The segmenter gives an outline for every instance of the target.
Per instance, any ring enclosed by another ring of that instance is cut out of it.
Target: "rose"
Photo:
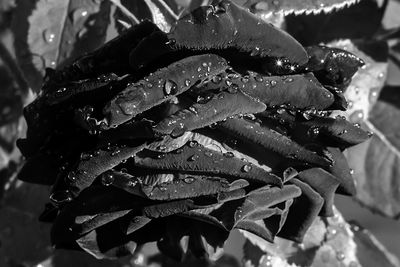
[[[262,21],[250,13],[227,0],[208,7],[201,7],[178,21],[169,33],[162,32],[151,22],[143,22],[100,48],[61,70],[49,71],[40,95],[25,111],[28,127],[27,138],[19,140],[18,144],[27,161],[19,176],[21,180],[54,186],[41,220],[53,222],[52,241],[57,248],[82,249],[98,258],[120,256],[134,252],[137,246],[156,240],[160,251],[178,260],[189,256],[217,258],[230,231],[235,228],[247,230],[271,242],[276,235],[300,242],[316,216],[332,216],[333,193],[354,194],[355,189],[348,165],[341,151],[368,138],[369,134],[341,117],[330,118],[331,110],[346,109],[347,104],[342,94],[354,74],[363,62],[346,51],[319,46],[304,48],[288,34]]]

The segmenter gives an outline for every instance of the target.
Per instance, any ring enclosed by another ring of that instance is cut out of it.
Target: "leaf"
[[[350,122],[355,123],[361,122],[363,119],[367,119],[369,115],[368,115],[374,104],[377,100],[380,92],[385,82],[388,69],[388,62],[378,62],[358,49],[351,40],[343,40],[341,41],[329,43],[331,46],[347,50],[363,60],[365,64],[353,77],[352,81],[345,93],[345,97],[349,103],[346,113],[349,118]]]
[[[23,4],[20,11],[15,14],[16,20],[12,23],[16,38],[16,48],[18,61],[23,71],[34,89],[39,89],[41,81],[46,67],[55,68],[64,65],[77,56],[95,49],[105,41],[110,5],[109,1],[94,1],[72,0],[69,1],[57,0],[50,2],[42,0],[36,2]]]
[[[400,261],[385,248],[368,230],[364,229],[355,222],[350,222],[351,227],[354,234],[354,239],[356,243],[357,247],[357,257],[359,258],[360,264],[364,267],[371,267],[375,266],[390,267],[400,266]]]
[[[264,14],[278,13],[282,13],[285,15],[293,14],[293,13],[297,15],[305,13],[306,14],[314,13],[315,14],[323,12],[328,13],[333,11],[336,9],[341,9],[357,3],[359,0],[298,0],[251,0],[246,2],[244,6],[251,9],[252,12],[257,13],[261,12]],[[239,0],[234,0],[234,2],[242,2]]]
[[[292,15],[286,17],[287,31],[304,45],[314,45],[322,42],[326,43],[335,40],[348,38],[353,39],[361,38],[362,39],[367,39],[372,36],[380,28],[383,15],[384,14],[375,0],[363,0],[347,8],[345,8],[329,14],[322,13],[318,14],[304,14],[296,16]]]
[[[396,218],[400,218],[400,199],[399,194],[400,178],[400,126],[397,122],[400,115],[400,111],[397,104],[392,102],[400,98],[400,87],[387,88],[382,93],[382,95],[370,113],[369,118],[363,121],[363,125],[374,133],[372,139],[365,143],[349,149],[347,155],[350,167],[354,168],[354,176],[357,182],[357,200],[374,211],[383,215]],[[386,97],[390,97],[389,101]]]
[[[366,63],[365,67],[360,70],[354,77],[350,85],[345,93],[345,97],[349,102],[349,108],[345,114],[352,123],[361,123],[362,127],[375,133],[375,135],[368,141],[362,144],[349,148],[346,155],[350,166],[354,171],[354,177],[357,182],[357,194],[356,199],[374,211],[386,216],[392,217],[396,217],[400,216],[400,199],[398,195],[399,179],[400,146],[398,133],[400,128],[396,122],[400,112],[398,108],[399,91],[399,87],[386,87],[382,89],[385,79],[387,71],[387,63],[376,62],[371,58],[359,51],[348,41],[341,41],[332,45],[340,48],[346,46],[348,50],[352,52],[363,59]],[[382,93],[378,100],[381,89]]]
[[[259,247],[265,253],[259,260],[259,267],[271,266],[275,267],[286,266],[290,267],[305,266],[310,266],[314,267],[323,266],[361,266],[356,256],[357,251],[350,226],[344,220],[338,211],[334,208],[335,216],[324,220],[317,218],[307,232],[302,244],[298,244],[284,239],[276,239],[275,244],[265,242],[260,239],[246,233],[245,235],[252,244]],[[245,252],[245,261],[255,261],[259,255],[252,255]],[[246,258],[248,256],[253,258]]]
[[[111,1],[120,8],[115,12],[114,16],[117,26],[120,21],[127,22],[125,21],[129,20],[131,25],[136,24],[141,21],[148,19],[155,23],[162,31],[168,32],[172,25],[178,18],[178,14],[180,9],[178,5],[175,1],[154,0],[150,0],[134,1],[124,0],[118,1],[113,0]],[[121,33],[124,29],[124,27],[117,27],[117,30]]]

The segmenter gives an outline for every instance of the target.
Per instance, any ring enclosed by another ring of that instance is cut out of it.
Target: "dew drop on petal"
[[[185,178],[184,177],[183,181],[188,184],[190,184],[194,182],[195,180],[195,178],[190,176],[189,176]]]
[[[157,157],[158,159],[162,159],[165,158],[166,154],[165,156],[165,153],[161,153],[163,154],[158,154]]]
[[[67,178],[69,181],[74,182],[76,181],[76,173],[74,171],[70,171],[72,172],[68,173]]]
[[[181,154],[183,151],[183,149],[181,148],[179,148],[175,150],[176,155],[177,154]]]
[[[61,191],[56,191],[54,192],[50,195],[50,199],[54,204],[58,205],[70,202],[71,200],[72,202],[72,196],[70,192],[71,191],[65,190],[59,190]]]
[[[198,142],[196,141],[189,141],[188,146],[189,144],[189,147],[193,148],[197,146],[198,144]]]
[[[107,172],[103,174],[101,178],[101,183],[106,186],[110,186],[114,181],[114,177],[112,173],[108,172]]]
[[[263,80],[262,76],[258,75],[257,75],[253,78],[258,82],[263,82]]]
[[[200,158],[199,157],[199,156],[195,154],[191,156],[188,158],[188,161],[195,161]]]
[[[184,82],[184,85],[187,87],[189,87],[191,83],[192,82],[188,79],[187,78]]]
[[[307,133],[311,138],[315,138],[318,137],[318,136],[320,132],[319,128],[314,126],[315,127],[311,127],[307,132]]]
[[[77,23],[80,19],[85,17],[89,14],[87,10],[83,8],[78,8],[73,11],[72,10],[71,17],[72,23]]]
[[[217,75],[213,77],[212,77],[211,81],[215,84],[219,84],[222,80],[221,76]]]
[[[234,156],[235,155],[231,152],[227,152],[223,154],[226,158],[233,158]]]
[[[283,175],[284,181],[288,181],[295,177],[296,175],[297,177],[298,172],[297,170],[291,167],[290,167],[286,169],[285,169],[283,173]]]
[[[164,145],[161,145],[157,147],[157,150],[163,151],[167,149],[168,148]]]
[[[172,95],[176,94],[177,90],[177,85],[174,81],[170,80],[166,80],[165,84],[164,85],[164,91],[165,95]]]
[[[210,157],[214,156],[213,155],[212,152],[208,151],[205,151],[204,155],[205,153],[205,156]]]
[[[56,37],[55,33],[53,33],[50,29],[46,29],[45,31],[44,29],[43,36],[44,40],[48,43],[49,43],[49,44],[54,42]]]
[[[241,170],[244,172],[249,172],[252,168],[250,164],[246,164],[244,165],[243,165]]]
[[[336,256],[337,260],[342,261],[345,259],[345,256],[343,252],[339,251],[336,253]]]
[[[232,94],[234,94],[238,92],[239,88],[240,87],[236,84],[233,84],[229,87],[228,87],[227,91]]]
[[[170,135],[173,138],[177,138],[181,136],[185,133],[187,129],[183,123],[179,123],[179,125],[173,129]]]
[[[190,106],[188,109],[189,111],[196,115],[198,115],[198,111],[197,110],[194,106]]]

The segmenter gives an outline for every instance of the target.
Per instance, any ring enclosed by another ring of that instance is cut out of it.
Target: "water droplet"
[[[210,157],[214,156],[213,155],[213,153],[209,151],[206,151],[204,152],[205,156]]]
[[[197,146],[198,144],[198,142],[196,141],[191,140],[193,141],[189,141],[188,146],[189,144],[189,147],[193,148]]]
[[[128,187],[135,187],[137,183],[137,180],[129,180],[127,184]]]
[[[227,86],[231,86],[232,85],[232,81],[228,79],[225,81],[225,83]]]
[[[190,86],[191,82],[189,79],[186,79],[184,82],[185,86],[188,87]]]
[[[247,83],[249,81],[249,77],[247,76],[243,76],[241,79],[241,80],[243,83]]]
[[[331,237],[337,234],[337,230],[334,228],[330,227],[328,230],[328,233]]]
[[[257,75],[253,78],[258,82],[263,82],[263,79],[261,75]]]
[[[161,145],[157,147],[157,150],[163,151],[167,149],[168,148],[164,145]]]
[[[164,153],[162,154],[158,154],[157,157],[158,159],[162,159],[165,158],[166,154]]]
[[[384,78],[385,74],[381,72],[381,73],[378,74],[378,78],[380,79]]]
[[[70,182],[75,182],[76,180],[76,173],[74,171],[70,171],[72,172],[68,173],[67,178]]]
[[[181,148],[179,148],[175,150],[176,155],[177,154],[181,154],[183,151],[183,149]]]
[[[336,256],[337,260],[342,261],[345,259],[345,256],[343,252],[339,251],[336,253]]]
[[[43,36],[44,40],[48,43],[52,43],[54,42],[56,37],[55,33],[53,33],[50,29],[46,29],[45,31],[44,29]]]
[[[234,94],[238,92],[239,88],[240,87],[236,84],[232,84],[229,88],[228,86],[228,92],[232,94]]]
[[[350,174],[353,175],[355,171],[353,170],[355,169],[350,169]]]
[[[85,17],[89,14],[87,10],[83,8],[79,8],[77,9],[76,9],[72,12],[71,17],[72,23],[77,23],[81,18]]]
[[[81,39],[85,36],[88,31],[88,29],[86,28],[82,28],[82,29],[78,31],[77,36],[80,40]]]
[[[211,80],[214,84],[218,84],[222,81],[222,77],[218,75],[217,75],[213,77],[212,78]]]
[[[67,203],[73,200],[72,196],[70,192],[71,191],[65,190],[60,190],[62,191],[57,191],[53,192],[50,196],[50,199],[54,204],[59,205]]]
[[[200,158],[199,157],[199,156],[195,154],[191,156],[188,158],[188,161],[195,161]]]
[[[283,176],[285,182],[290,180],[296,176],[297,176],[298,173],[297,170],[291,167],[290,167],[285,170],[284,169]]]
[[[271,80],[270,83],[272,87],[276,86],[277,82],[275,80]]]
[[[352,228],[352,231],[356,232],[360,230],[360,227],[357,225],[353,224],[351,228]]]
[[[197,72],[201,72],[202,68],[200,67],[198,67]]]
[[[315,138],[318,137],[318,136],[320,132],[319,128],[315,126],[314,126],[310,128],[307,133],[311,138]]]
[[[111,152],[111,156],[116,156],[119,152],[120,154],[120,149],[116,147],[115,147],[113,151]]]
[[[161,186],[158,187],[158,189],[162,192],[163,192],[167,191],[167,187],[161,185]]]
[[[179,125],[173,129],[170,135],[171,137],[176,138],[181,136],[185,133],[187,129],[183,123],[179,123]]]
[[[110,186],[114,181],[114,177],[112,173],[111,172],[107,172],[103,174],[101,178],[101,183],[105,186]]]
[[[185,183],[190,184],[194,182],[195,180],[195,178],[190,176],[187,177],[183,179]]]
[[[233,158],[234,156],[235,155],[231,152],[227,152],[223,154],[226,158]]]
[[[198,115],[198,111],[197,110],[194,106],[190,106],[188,109],[189,111],[196,115]]]
[[[57,93],[55,94],[62,95],[68,90],[66,89],[68,88],[64,87],[59,89],[55,92]]]
[[[168,80],[167,79],[164,85],[164,91],[165,95],[171,95],[171,94],[173,95],[177,93],[177,85],[174,81]]]
[[[80,158],[81,160],[85,161],[90,159],[94,156],[92,154],[88,153],[81,153]]]
[[[241,170],[244,172],[249,172],[252,168],[253,167],[249,164],[244,164],[246,165],[243,165]]]
[[[213,98],[214,94],[212,93],[204,93],[200,95],[199,95],[196,100],[197,103],[201,104],[205,104],[207,103]]]

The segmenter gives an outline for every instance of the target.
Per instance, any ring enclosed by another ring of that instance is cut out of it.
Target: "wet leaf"
[[[347,155],[350,167],[354,169],[354,176],[357,182],[357,199],[375,212],[391,217],[399,218],[400,214],[400,200],[398,190],[400,183],[399,179],[400,171],[400,138],[399,134],[400,128],[397,122],[400,112],[398,105],[399,96],[400,88],[395,87],[393,88],[385,88],[382,92],[380,98],[372,110],[369,114],[369,118],[362,123],[363,127],[371,131],[375,134],[370,140],[365,143],[349,149]]]
[[[59,0],[49,2],[43,0],[35,2],[27,1],[15,15],[19,21],[14,21],[14,27],[16,35],[16,44],[21,50],[16,49],[19,62],[24,72],[35,89],[39,88],[40,82],[39,77],[43,77],[46,68],[55,68],[64,65],[72,59],[86,52],[88,52],[96,48],[104,42],[106,33],[110,8],[110,4],[107,0],[102,2],[75,0],[65,1]],[[30,74],[29,71],[34,71],[35,75]]]
[[[318,14],[302,14],[297,16],[291,15],[286,18],[287,26],[287,31],[304,45],[313,45],[321,43],[327,43],[336,40],[349,38],[352,39],[361,39],[368,40],[381,26],[381,22],[384,12],[380,8],[379,4],[374,0],[364,0],[351,2],[356,3],[349,7],[327,14],[323,12]],[[300,2],[304,1],[295,1],[295,3]],[[293,1],[284,1],[290,3]],[[319,1],[310,1],[318,3]],[[303,2],[308,3],[308,0]]]
[[[176,21],[179,13],[182,8],[174,1],[166,0],[168,1],[161,1],[149,0],[137,1],[121,0],[118,6],[123,6],[126,10],[122,11],[123,8],[119,8],[114,15],[115,22],[118,26],[119,20],[127,22],[129,21],[130,27],[134,22],[136,25],[137,21],[150,20],[158,26],[162,31],[168,32],[171,27]],[[118,27],[117,28],[120,33],[124,31],[124,27]],[[115,3],[116,1],[112,1]]]
[[[335,216],[326,220],[316,219],[307,232],[301,245],[295,243],[284,239],[276,239],[275,244],[268,243],[252,235],[245,233],[245,235],[251,243],[246,245],[249,247],[257,246],[261,251],[256,254],[250,254],[248,249],[245,258],[246,262],[257,262],[259,267],[271,266],[275,267],[288,266],[288,267],[307,266],[317,267],[322,266],[336,267],[343,266],[360,266],[360,259],[357,258],[358,253],[358,249],[353,239],[354,236],[351,228],[344,220],[335,208],[334,210]]]
[[[319,1],[308,0],[304,1],[300,0],[279,0],[275,1],[271,0],[251,0],[246,2],[244,6],[251,9],[251,11],[257,13],[261,13],[264,15],[270,15],[273,13],[282,13],[286,15],[294,13],[296,15],[305,13],[306,14],[314,13],[315,14],[319,13],[324,12],[325,14],[333,11],[337,9],[341,9],[352,5],[358,2],[358,0],[317,0]],[[237,0],[234,2],[238,2],[241,0]]]
[[[372,267],[378,265],[384,267],[392,267],[399,266],[400,262],[398,258],[385,249],[385,248],[372,234],[372,233],[365,229],[356,222],[349,222],[352,230],[354,234],[354,240],[357,246],[357,256],[361,265],[364,267]]]

